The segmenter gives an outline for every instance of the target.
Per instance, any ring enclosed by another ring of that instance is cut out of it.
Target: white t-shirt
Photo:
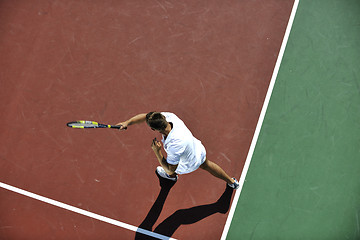
[[[206,157],[206,152],[205,148],[199,140],[194,137],[190,131],[186,126],[182,120],[178,118],[175,114],[167,112],[160,113],[165,116],[167,122],[171,122],[173,124],[172,129],[166,138],[166,140],[163,135],[162,141],[167,155],[167,162],[172,165],[178,165],[175,171],[178,174],[184,174],[192,172],[199,168],[200,165],[205,161]]]

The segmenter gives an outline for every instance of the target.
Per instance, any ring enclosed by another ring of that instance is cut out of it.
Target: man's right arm
[[[125,129],[129,126],[135,124],[137,124],[145,122],[146,118],[146,114],[144,113],[140,114],[139,114],[127,120],[128,121],[121,122],[115,125],[120,125],[123,126],[119,129],[121,130]]]

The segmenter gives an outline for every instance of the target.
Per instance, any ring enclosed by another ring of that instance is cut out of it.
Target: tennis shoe
[[[240,186],[238,181],[234,178],[231,179],[234,179],[235,182],[231,184],[228,184],[228,186],[234,189],[238,189],[239,187]]]
[[[178,178],[177,174],[176,177],[170,177],[161,166],[158,166],[156,170],[156,171],[160,177],[171,180],[176,182]]]

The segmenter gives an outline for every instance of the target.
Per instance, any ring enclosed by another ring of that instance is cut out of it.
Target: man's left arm
[[[178,165],[173,165],[168,163],[163,155],[161,151],[161,144],[160,142],[155,139],[157,138],[155,138],[152,143],[152,146],[151,146],[160,164],[168,175],[170,176],[176,173],[175,172],[175,171]]]

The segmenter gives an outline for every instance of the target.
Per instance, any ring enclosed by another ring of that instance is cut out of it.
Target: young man
[[[237,180],[228,176],[224,170],[214,162],[212,162],[206,158],[206,150],[200,141],[194,137],[183,121],[174,114],[169,112],[150,112],[146,114],[139,114],[124,122],[116,124],[121,126],[120,130],[125,130],[128,126],[145,122],[152,130],[160,132],[162,135],[162,143],[167,154],[167,158],[164,157],[161,150],[162,144],[155,138],[152,142],[151,146],[161,166],[157,167],[156,172],[162,177],[176,182],[178,178],[178,174],[184,174],[192,172],[198,169],[199,167],[209,172],[214,176],[223,180],[227,183],[229,187],[236,189],[239,188],[239,184]]]

